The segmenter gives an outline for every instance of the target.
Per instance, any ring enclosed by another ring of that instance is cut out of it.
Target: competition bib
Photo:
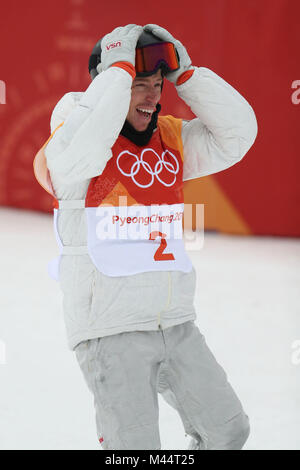
[[[101,206],[97,208],[86,208],[88,231],[88,251],[91,258],[99,270],[108,276],[121,276],[150,271],[168,271],[177,270],[188,272],[192,270],[192,264],[185,251],[182,236],[183,204],[172,204],[174,205],[129,206],[107,207]]]

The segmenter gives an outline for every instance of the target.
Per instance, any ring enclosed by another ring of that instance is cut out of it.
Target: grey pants
[[[165,400],[176,409],[182,420],[185,430],[194,440],[191,448],[202,450],[241,450],[249,434],[249,421],[236,394],[227,380],[225,372],[217,362],[206,344],[205,340],[193,320],[164,330],[127,332],[115,335],[85,341],[76,346],[76,356],[88,385],[94,396],[98,437],[104,450],[152,450],[161,448],[158,421],[158,393],[161,393]]]

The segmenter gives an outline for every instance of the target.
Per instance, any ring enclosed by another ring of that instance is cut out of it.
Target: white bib
[[[189,273],[192,269],[192,264],[185,251],[182,235],[183,204],[166,205],[103,207],[86,207],[86,212],[88,228],[88,252],[96,267],[103,273],[109,276],[125,276],[150,271],[170,271],[177,270]]]

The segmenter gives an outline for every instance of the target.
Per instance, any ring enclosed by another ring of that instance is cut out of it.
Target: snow
[[[299,239],[234,236],[206,233],[202,250],[189,253],[197,272],[197,292],[195,302],[198,316],[197,324],[218,361],[224,368],[250,419],[251,433],[244,449],[275,449],[279,450],[300,449],[300,352],[300,311],[300,244]],[[51,215],[6,208],[0,208],[1,227],[0,240],[2,249],[1,254],[0,381],[0,449],[68,449],[99,449],[94,420],[93,399],[84,381],[73,352],[68,351],[63,319],[62,296],[58,284],[47,276],[47,264],[57,253]],[[162,449],[187,449],[188,441],[177,413],[160,398],[160,422]]]

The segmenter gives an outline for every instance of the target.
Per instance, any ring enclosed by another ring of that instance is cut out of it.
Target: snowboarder
[[[193,66],[185,47],[164,28],[152,24],[141,26],[131,24],[115,29],[96,44],[89,61],[89,69],[92,81],[86,92],[68,92],[56,105],[51,118],[52,135],[43,148],[55,197],[55,224],[61,251],[58,266],[59,281],[64,295],[64,314],[70,349],[74,350],[88,385],[94,396],[98,437],[103,449],[160,449],[158,418],[158,392],[178,411],[186,432],[191,437],[190,449],[242,449],[249,434],[249,420],[224,371],[214,357],[195,323],[196,315],[194,305],[196,273],[185,250],[180,230],[183,207],[183,181],[219,172],[239,162],[251,147],[256,137],[257,125],[253,110],[244,98],[224,80],[207,68]],[[171,116],[160,116],[160,100],[165,78],[173,83],[180,97],[189,105],[196,117],[188,122]]]

